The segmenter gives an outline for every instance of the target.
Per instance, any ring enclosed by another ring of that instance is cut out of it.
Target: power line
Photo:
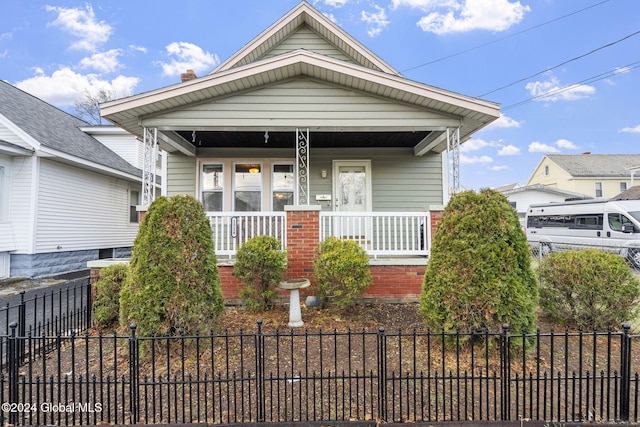
[[[565,65],[569,63],[583,58],[592,54],[621,42],[634,36],[640,34],[640,30],[635,32],[615,41],[599,47],[579,56],[572,58],[557,65],[538,72],[505,85],[498,88],[482,94],[477,97],[482,97],[507,88],[539,75],[560,67]]]
[[[554,19],[514,33],[492,41],[469,48],[447,56],[439,58],[405,70],[401,71],[403,73],[436,63],[485,47],[501,41],[527,32],[544,26],[558,21],[608,2],[609,0],[605,0],[600,2]]]
[[[566,92],[582,85],[596,82],[604,79],[610,77],[624,73],[636,68],[640,67],[640,61],[637,61],[630,64],[610,70],[605,72],[588,78],[576,83],[570,84],[530,98],[518,102],[505,107],[501,108],[502,111],[518,107],[522,105]]]

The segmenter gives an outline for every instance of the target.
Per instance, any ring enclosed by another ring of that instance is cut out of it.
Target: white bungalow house
[[[313,252],[318,242],[331,235],[357,240],[371,254],[374,283],[368,296],[396,298],[414,297],[420,293],[430,237],[430,212],[445,205],[450,189],[447,146],[457,146],[499,116],[499,105],[409,80],[304,1],[205,76],[101,105],[101,115],[119,127],[167,151],[166,195],[189,194],[201,200],[211,220],[218,259],[232,258],[238,245],[252,235],[266,233],[279,237],[289,253],[288,277],[311,277]],[[222,265],[223,291],[227,297],[235,295],[235,284],[229,270]]]
[[[88,124],[5,82],[0,81],[0,278],[13,277],[40,277],[87,269],[87,261],[100,258],[129,256],[138,227],[137,215],[131,215],[132,205],[134,213],[141,187],[141,170],[133,166],[83,130]],[[129,135],[131,143],[136,140]]]

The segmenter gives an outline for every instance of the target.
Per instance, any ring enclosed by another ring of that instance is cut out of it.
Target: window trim
[[[595,181],[594,184],[595,196],[596,198],[600,198],[603,197],[603,183],[600,181]],[[599,192],[600,194],[597,193]]]

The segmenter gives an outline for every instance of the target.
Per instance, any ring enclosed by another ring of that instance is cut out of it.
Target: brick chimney
[[[183,82],[195,79],[198,77],[192,69],[188,69],[186,72],[181,74],[181,82]]]

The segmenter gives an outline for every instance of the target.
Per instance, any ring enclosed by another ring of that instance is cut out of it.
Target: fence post
[[[139,420],[139,344],[136,334],[137,324],[134,323],[130,325],[129,350],[129,367],[130,381],[129,385],[130,403],[130,410],[131,424],[137,424]]]
[[[378,408],[379,418],[386,422],[387,419],[387,389],[386,378],[387,380],[386,371],[386,340],[384,327],[380,327],[378,332],[377,339],[378,380]]]
[[[86,324],[85,326],[87,330],[91,327],[92,319],[92,309],[93,303],[92,290],[92,286],[90,278],[86,284],[85,288],[86,306],[86,312],[85,316],[86,320]]]
[[[20,303],[18,307],[18,327],[17,336],[21,338],[17,343],[18,347],[17,347],[20,363],[23,363],[25,358],[25,346],[26,326],[26,311],[25,294],[24,290],[20,292]]]
[[[620,420],[624,422],[629,422],[630,402],[630,392],[631,370],[631,351],[630,324],[623,324],[623,331],[621,347],[621,375],[620,398]]]
[[[18,403],[19,395],[18,380],[19,382],[19,365],[18,344],[16,334],[16,329],[18,326],[17,322],[13,321],[9,325],[11,331],[8,340],[7,347],[8,355],[8,370],[9,390],[8,403]],[[9,411],[9,425],[15,425],[18,423],[18,411]]]
[[[266,405],[265,401],[264,366],[264,337],[262,333],[262,326],[263,322],[262,319],[258,319],[257,324],[258,329],[255,337],[256,355],[256,392],[257,414],[257,422],[264,422],[265,420]]]
[[[502,326],[502,332],[500,338],[500,358],[501,380],[501,420],[506,421],[510,419],[510,338],[508,330],[510,325],[504,323]]]

